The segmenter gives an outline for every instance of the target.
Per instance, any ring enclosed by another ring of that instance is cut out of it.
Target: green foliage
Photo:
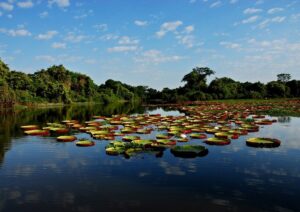
[[[287,90],[288,90],[286,86],[282,83],[277,81],[272,81],[268,83],[267,83],[266,87],[267,89],[267,93],[268,97],[274,98],[285,97],[287,94]]]
[[[287,73],[280,73],[282,74],[278,74],[277,77],[277,81],[284,83],[288,82],[291,78],[291,75]]]
[[[276,98],[285,97],[300,97],[300,80],[290,80],[290,74],[277,74],[278,80],[264,84],[260,82],[253,83],[249,82],[242,83],[227,77],[217,78],[211,81],[209,85],[207,83],[207,77],[216,73],[208,67],[196,67],[189,73],[184,76],[182,81],[187,83],[182,87],[173,89],[165,88],[161,91],[145,86],[133,86],[117,81],[110,79],[99,86],[95,84],[91,78],[85,75],[67,70],[63,65],[52,66],[47,69],[43,69],[33,74],[27,74],[15,71],[10,71],[9,67],[0,59],[0,103],[9,104],[13,102],[29,104],[36,103],[61,103],[84,102],[96,102],[104,104],[117,104],[121,102],[128,102],[131,104],[142,103],[176,103],[188,101],[196,101],[218,99],[240,99],[244,98],[251,99]]]
[[[186,84],[185,87],[189,89],[199,89],[201,90],[206,89],[206,78],[211,75],[216,73],[214,71],[207,67],[200,67],[202,68],[196,67],[191,72],[187,74],[183,77],[182,81],[187,83]]]

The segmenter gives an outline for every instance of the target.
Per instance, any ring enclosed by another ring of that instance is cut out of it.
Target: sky
[[[159,90],[165,87],[174,88],[183,85],[182,78],[195,67],[209,67],[217,73],[208,80],[227,76],[237,81],[266,82],[277,79],[276,75],[280,73],[290,73],[293,79],[300,79],[300,0],[294,0],[84,0],[0,0],[0,57],[11,69],[28,73],[33,73],[50,66],[62,64],[70,70],[88,75],[98,84],[104,83],[108,79],[118,80],[133,85],[145,85]]]

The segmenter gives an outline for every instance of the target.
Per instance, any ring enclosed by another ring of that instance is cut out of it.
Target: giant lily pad
[[[224,132],[217,132],[216,134],[215,132],[215,137],[220,138],[231,139],[229,138],[234,139],[238,139],[239,137],[239,135],[234,133]]]
[[[125,147],[119,146],[109,146],[111,147],[107,147],[106,150],[105,148],[106,154],[111,155],[116,155],[123,154],[125,151]]]
[[[124,141],[129,141],[129,142],[133,140],[137,140],[141,138],[138,136],[125,136],[121,139]]]
[[[61,136],[57,137],[57,141],[64,142],[68,142],[75,141],[77,138],[76,137],[71,135],[72,136],[64,135],[66,136]]]
[[[257,147],[270,147],[268,148],[276,147],[280,146],[281,142],[277,139],[271,138],[269,138],[254,137],[252,138],[247,139],[246,143],[248,146]]]
[[[226,145],[230,144],[230,139],[223,138],[211,137],[212,138],[208,138],[205,142],[206,144],[215,145]]]
[[[191,133],[190,136],[191,138],[198,139],[203,139],[207,138],[206,134],[200,133]]]
[[[48,130],[41,130],[35,129],[37,130],[28,130],[23,132],[27,135],[32,135],[36,136],[37,135],[46,136],[50,134]]]
[[[151,147],[151,144],[155,141],[153,140],[143,140],[137,139],[139,140],[135,140],[131,141],[131,143],[139,146],[147,147]]]
[[[157,134],[156,137],[158,139],[167,139],[171,137],[170,135],[166,134]]]
[[[20,127],[22,128],[20,129],[27,130],[34,130],[40,128],[36,125],[24,125]]]
[[[199,145],[183,145],[181,146],[176,146],[171,148],[171,152],[174,156],[178,157],[191,158],[198,156],[204,156],[208,154],[208,149],[203,146]]]
[[[77,144],[75,145],[83,147],[94,146],[95,144],[95,142],[94,141],[86,140],[81,140],[75,143]]]

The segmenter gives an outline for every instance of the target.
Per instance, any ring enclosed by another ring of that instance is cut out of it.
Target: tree
[[[285,85],[277,81],[272,81],[268,83],[267,83],[266,87],[267,89],[267,93],[269,97],[277,98],[280,97],[285,97],[287,92],[286,89]]]
[[[215,94],[212,96],[217,97],[220,99],[223,99],[236,98],[238,93],[238,89],[239,83],[230,78],[226,77],[222,77],[224,78],[217,78],[215,79],[210,83],[208,91],[212,94]]]
[[[277,81],[284,83],[288,82],[291,78],[291,75],[287,73],[280,73],[282,74],[278,74],[277,77]]]
[[[198,89],[202,90],[206,89],[207,85],[206,84],[206,78],[211,75],[216,73],[214,71],[207,67],[200,67],[202,68],[197,67],[195,68],[193,68],[192,72],[191,72],[187,74],[183,77],[182,82],[186,82],[186,83],[185,87],[189,89]]]

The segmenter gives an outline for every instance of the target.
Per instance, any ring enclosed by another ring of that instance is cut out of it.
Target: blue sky
[[[216,71],[216,75],[210,78],[227,76],[239,81],[264,82],[275,80],[278,73],[290,73],[294,79],[300,79],[300,1],[296,0],[165,0],[70,0],[0,0],[0,57],[13,69],[31,73],[54,64],[64,64],[68,69],[89,75],[98,84],[104,83],[109,78],[134,85],[146,85],[158,89],[166,87],[174,88],[183,85],[180,80],[195,67],[207,66]]]

